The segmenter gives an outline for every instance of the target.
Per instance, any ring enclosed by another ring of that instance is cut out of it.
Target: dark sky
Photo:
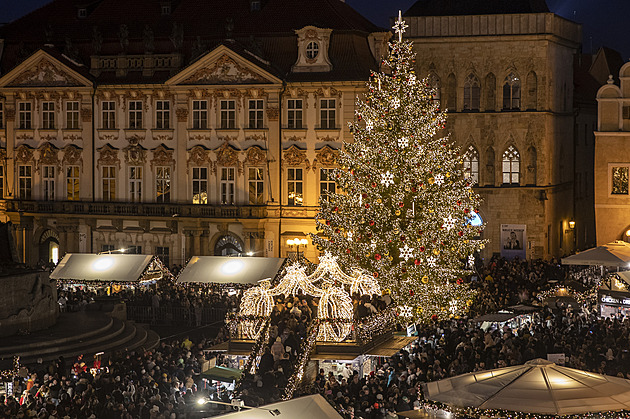
[[[561,16],[583,24],[583,52],[595,51],[603,45],[616,49],[622,53],[622,57],[627,61],[630,57],[630,0],[546,0],[550,10]],[[384,27],[389,27],[389,17],[396,15],[400,8],[404,13],[416,0],[347,0],[345,1],[375,23]],[[51,0],[0,0],[0,22],[9,22],[49,2]]]

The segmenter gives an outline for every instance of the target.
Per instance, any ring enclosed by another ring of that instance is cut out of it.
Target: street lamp
[[[296,252],[297,258],[299,261],[300,255],[300,245],[304,245],[305,247],[308,243],[308,239],[303,239],[295,238],[293,239],[289,239],[286,241],[287,245],[292,246],[296,246],[297,251]]]

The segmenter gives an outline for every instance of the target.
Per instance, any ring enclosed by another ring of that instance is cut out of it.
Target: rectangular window
[[[192,169],[192,180],[193,200],[193,204],[208,204],[207,196],[208,188],[207,190],[208,182],[208,169],[204,167],[196,167]]]
[[[334,181],[333,173],[334,169],[330,168],[320,168],[320,198],[328,201],[328,195],[335,193],[336,188],[336,184]]]
[[[248,178],[249,186],[249,204],[258,205],[264,204],[263,194],[264,190],[264,168],[249,168],[249,174]]]
[[[234,100],[220,100],[220,125],[221,129],[235,129],[236,110],[236,104]]]
[[[43,197],[45,201],[51,201],[55,200],[55,166],[43,166],[42,169],[43,191]]]
[[[263,100],[249,100],[249,120],[248,127],[251,129],[263,129],[263,107],[264,105]]]
[[[80,170],[79,166],[66,166],[66,194],[67,200],[72,201],[79,200],[79,180]]]
[[[108,254],[116,250],[115,246],[110,244],[105,244],[101,246],[101,253],[108,253]]]
[[[143,168],[139,166],[130,166],[129,169],[129,196],[131,202],[142,202],[142,176]]]
[[[221,168],[221,178],[220,182],[221,194],[221,205],[234,205],[235,201],[235,168],[230,167],[228,168]]]
[[[102,171],[102,188],[103,197],[102,195],[104,201],[114,201],[116,196],[116,167],[112,166],[103,166]]]
[[[299,206],[303,205],[303,169],[299,168],[289,168],[287,173],[288,185],[287,192],[288,190],[288,205],[293,206]]]
[[[193,129],[208,129],[208,109],[206,100],[193,100]]]
[[[4,186],[5,182],[4,175],[4,166],[0,165],[0,199],[3,199],[4,197]]]
[[[79,101],[73,101],[71,102],[66,102],[66,129],[79,129]]]
[[[116,125],[116,107],[114,101],[105,101],[101,102],[102,114],[102,129],[115,129]]]
[[[0,129],[3,129],[5,125],[4,122],[4,103],[2,102],[0,102]]]
[[[54,102],[42,102],[42,129],[55,129],[55,111]]]
[[[20,199],[26,200],[30,200],[32,196],[32,166],[28,165],[20,165],[18,168],[18,195]]]
[[[336,99],[322,99],[320,102],[320,128],[327,129],[336,129]]]
[[[19,125],[19,129],[32,129],[32,104],[29,102],[20,102],[18,108]]]
[[[629,167],[625,167],[612,167],[612,177],[611,182],[612,186],[611,193],[613,195],[629,195],[629,187],[628,183],[629,179]]]
[[[142,101],[130,101],[128,104],[129,108],[128,113],[129,111],[129,129],[142,129],[142,117],[143,113],[142,106]]]
[[[303,125],[302,123],[303,111],[303,103],[301,99],[289,99],[288,102],[287,128],[292,129],[302,129]]]
[[[167,166],[158,166],[156,169],[156,191],[157,193],[156,202],[166,203],[170,202],[170,196],[171,168]]]
[[[142,254],[142,246],[136,245],[131,245],[126,247],[125,253],[130,254]]]
[[[170,129],[170,102],[163,100],[157,100],[156,103],[156,129]]]
[[[170,261],[170,251],[169,247],[156,246],[156,252],[155,250],[156,255],[166,267],[169,267]]]

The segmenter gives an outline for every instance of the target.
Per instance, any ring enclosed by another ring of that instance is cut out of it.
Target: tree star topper
[[[399,14],[398,19],[393,27],[393,28],[398,35],[398,41],[402,43],[402,37],[405,30],[408,27],[402,19],[401,10],[399,10]]]

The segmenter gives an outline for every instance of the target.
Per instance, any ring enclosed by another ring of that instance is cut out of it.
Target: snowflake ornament
[[[444,175],[442,174],[438,174],[434,176],[435,184],[440,185],[442,185],[444,182]]]
[[[353,236],[353,234],[350,230],[349,232],[348,230],[347,235],[348,240],[352,240]]]
[[[449,310],[451,313],[452,314],[456,314],[458,310],[458,302],[455,300],[451,300],[449,303]]]
[[[414,257],[413,252],[413,248],[409,248],[407,244],[404,244],[406,245],[402,248],[399,248],[400,253],[400,257],[405,259],[405,261],[408,261],[409,259]]]
[[[381,175],[381,183],[387,187],[394,184],[394,175],[388,171],[386,173],[382,174]]]
[[[443,227],[447,229],[447,231],[449,231],[456,226],[456,218],[455,220],[450,214],[448,218],[443,218],[444,222]]]
[[[404,305],[406,306],[399,306],[399,315],[402,317],[412,317],[412,307],[408,306]]]
[[[370,132],[373,130],[374,125],[372,121],[370,120],[366,120],[366,129],[369,133]]]
[[[391,100],[391,108],[394,109],[398,109],[400,106],[400,102],[399,98],[395,97]]]
[[[377,244],[376,240],[371,240],[371,247],[372,249],[376,249],[377,245]]]
[[[428,258],[427,256],[426,262],[429,267],[433,268],[435,267],[437,263],[437,259],[435,257],[431,256],[429,256]]]
[[[409,142],[409,141],[407,137],[402,137],[398,139],[398,145],[400,148],[404,148],[408,146]]]
[[[472,254],[468,256],[468,266],[471,270],[473,268],[475,263],[475,258]]]

